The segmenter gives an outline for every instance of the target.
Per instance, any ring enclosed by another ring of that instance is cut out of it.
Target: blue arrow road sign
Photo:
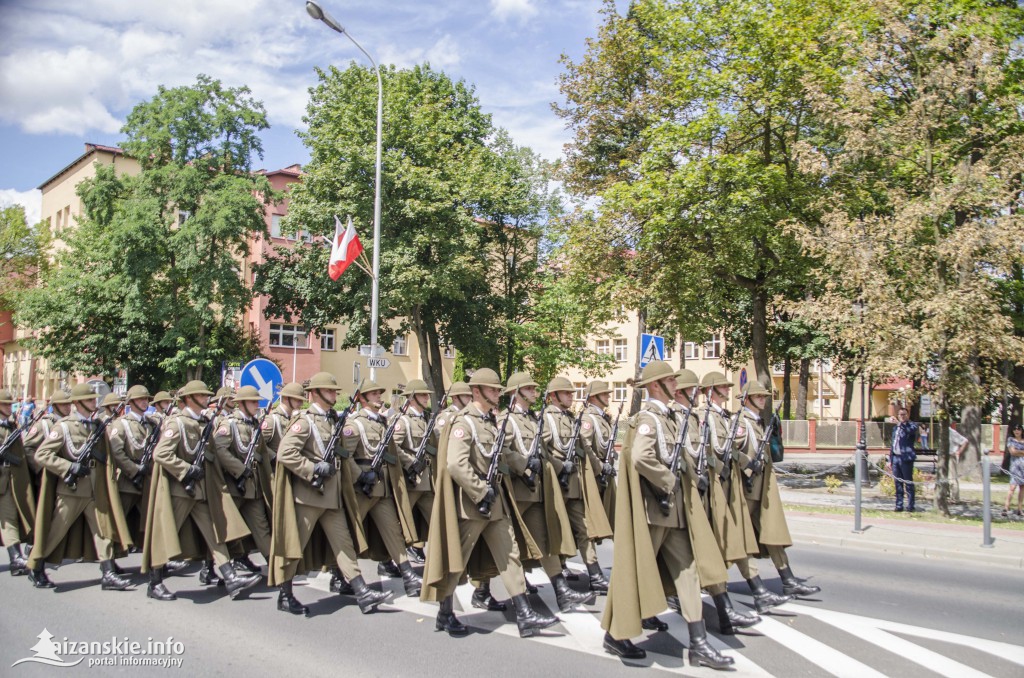
[[[258,405],[262,408],[269,407],[277,398],[283,382],[283,377],[279,368],[271,361],[264,359],[255,359],[243,366],[240,382],[241,386],[253,386],[257,388],[261,397]]]
[[[651,334],[641,334],[641,340],[640,367],[642,368],[654,360],[664,360],[664,338],[660,336]]]

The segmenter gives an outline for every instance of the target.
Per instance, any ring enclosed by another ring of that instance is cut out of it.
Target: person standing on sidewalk
[[[1007,450],[1010,455],[1010,485],[1003,511],[1002,516],[1007,518],[1015,488],[1017,492],[1017,509],[1015,513],[1017,517],[1022,517],[1022,499],[1024,499],[1024,426],[1018,423],[1013,425],[1010,436],[1007,441]]]
[[[901,407],[897,412],[898,423],[892,434],[890,462],[894,478],[896,495],[895,512],[902,512],[904,508],[904,492],[906,488],[907,500],[907,510],[913,513],[915,509],[915,487],[913,479],[914,462],[916,458],[914,448],[919,436],[919,425],[909,420],[909,412],[905,407]]]

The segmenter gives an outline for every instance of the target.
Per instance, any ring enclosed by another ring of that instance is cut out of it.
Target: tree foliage
[[[43,273],[48,264],[45,254],[51,241],[51,234],[45,222],[32,227],[27,223],[24,206],[12,205],[0,209],[0,281],[4,282],[0,290],[0,308],[8,308],[13,301],[13,296],[15,292],[31,284],[35,277]]]
[[[262,104],[252,99],[247,88],[223,88],[219,82],[201,75],[195,85],[168,89],[161,87],[153,99],[135,106],[123,129],[125,154],[139,160],[142,170],[137,176],[117,175],[112,167],[96,164],[96,175],[78,186],[85,214],[56,255],[56,264],[39,286],[22,294],[15,313],[19,325],[38,328],[31,347],[50,360],[54,369],[109,376],[125,368],[134,380],[157,386],[175,384],[182,379],[197,378],[224,360],[249,357],[254,348],[240,317],[252,302],[252,288],[240,273],[252,239],[265,233],[264,206],[276,198],[265,176],[251,173],[253,157],[263,154],[257,133],[268,126]]]

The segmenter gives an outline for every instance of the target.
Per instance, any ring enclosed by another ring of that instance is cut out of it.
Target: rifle
[[[414,461],[406,471],[406,480],[412,487],[416,484],[419,473],[423,471],[425,467],[425,457],[430,437],[435,426],[437,419],[447,400],[454,382],[445,393],[437,407],[435,407],[428,422],[422,439],[416,451]]]
[[[545,389],[542,399],[542,406],[538,416],[538,426],[534,440],[533,439],[527,460],[528,467],[535,458],[539,458],[540,454],[540,444],[545,422],[544,415],[546,410],[548,393]],[[530,476],[522,476],[523,480],[530,490],[535,490],[537,479],[532,473]]]
[[[393,418],[381,438],[371,462],[371,466],[367,470],[373,474],[373,480],[364,482],[357,478],[355,484],[358,489],[363,492],[366,496],[370,496],[381,476],[380,470],[384,462],[384,457],[394,433],[396,427],[400,419],[407,411],[411,403],[411,398],[408,398],[400,409],[397,416]]]
[[[154,450],[159,438],[162,429],[163,419],[154,425],[147,438],[144,444],[143,451],[138,465],[139,467],[137,473],[130,479],[132,483],[137,489],[141,490],[145,480],[145,476],[149,473]],[[161,412],[165,417],[173,405],[173,401]]]
[[[739,411],[731,420],[729,433],[726,439],[723,454],[723,466],[720,472],[720,479],[723,484],[727,482],[731,471],[732,453],[732,449],[738,429],[741,413]],[[744,388],[740,400],[741,403],[745,400],[750,384],[749,382]]]
[[[758,473],[763,469],[765,448],[769,444],[778,420],[778,413],[784,403],[780,400],[774,411],[770,420],[764,431],[764,435],[758,443],[754,458],[750,460],[744,470],[750,470],[754,473]],[[746,487],[752,487],[752,479],[745,476],[744,481]]]
[[[106,463],[106,455],[96,451],[96,447],[104,435],[105,430],[109,422],[120,415],[127,403],[122,401],[111,415],[99,420],[92,432],[83,445],[75,463],[82,464],[91,456],[99,463]],[[72,490],[76,489],[78,476],[69,469],[62,480]]]
[[[710,441],[710,429],[708,419],[710,415],[711,402],[708,398],[705,409],[704,419],[701,423],[699,434],[700,439],[697,457],[697,474],[698,490],[702,496],[707,492],[709,483],[707,459],[707,448]]]
[[[586,407],[586,403],[589,399],[592,386],[590,386],[583,401],[584,404],[574,421],[573,429],[570,438],[565,447],[566,460],[570,460],[570,455],[578,459],[579,456],[576,452],[576,448],[581,429],[583,416]],[[569,486],[569,474],[563,468],[558,477],[559,483],[563,490],[568,490]]]
[[[617,435],[623,405],[621,405],[614,421],[609,439],[605,446],[604,455],[604,462],[612,466],[611,472],[606,475],[603,470],[598,479],[601,486],[606,487],[611,477],[617,475],[614,466],[617,456],[615,450],[615,442]]]
[[[479,503],[477,507],[479,511],[485,518],[489,518],[491,514],[493,501],[497,498],[497,494],[499,490],[498,485],[500,480],[498,468],[501,454],[504,447],[508,422],[511,416],[511,410],[503,420],[502,425],[492,447],[490,461],[485,481],[489,489],[493,492],[494,499],[486,498]]]
[[[227,400],[227,397],[221,397],[217,402],[216,408],[208,419],[201,434],[196,450],[195,457],[190,467],[201,469],[205,472],[204,466],[205,462],[206,450],[213,433],[215,423]],[[190,496],[194,496],[196,480],[195,478],[191,478],[184,483],[184,489]]]
[[[24,431],[29,429],[39,421],[45,413],[49,405],[49,400],[46,405],[23,427],[14,426],[2,445],[0,445],[0,463],[6,463],[12,466],[20,466],[21,460],[12,456],[8,458],[8,454],[16,442],[22,438]]]
[[[265,420],[269,413],[269,406],[267,412],[256,422],[253,434],[247,447],[245,457],[243,461],[244,468],[242,473],[234,480],[239,493],[245,495],[245,485],[247,480],[252,474],[252,470],[255,458],[255,451],[262,437],[262,427]]]
[[[335,410],[329,410],[328,418],[335,417],[335,423],[331,436],[326,445],[322,461],[334,467],[336,455],[336,449],[339,443],[343,430],[348,418],[355,409],[363,383],[361,379],[353,394],[349,404],[341,415],[337,415]],[[324,477],[315,475],[311,481],[312,487],[323,493]]]
[[[683,424],[679,429],[677,436],[674,442],[669,465],[669,470],[674,478],[678,478],[680,467],[680,460],[685,439],[688,432],[690,420],[690,408],[685,411],[685,420]],[[659,493],[657,499],[661,512],[667,517],[670,513],[670,495],[663,495]]]

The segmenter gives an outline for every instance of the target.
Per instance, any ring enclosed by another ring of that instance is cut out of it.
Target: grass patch
[[[937,512],[896,513],[891,510],[883,510],[863,508],[861,512],[862,517],[898,520],[913,523],[924,523],[977,526],[980,530],[983,526],[983,519],[974,517],[963,517],[957,516],[946,518]],[[853,516],[854,508],[802,504],[784,503],[785,509],[807,513],[818,513]],[[1014,521],[993,516],[992,523],[994,527],[1024,532],[1024,521]]]

